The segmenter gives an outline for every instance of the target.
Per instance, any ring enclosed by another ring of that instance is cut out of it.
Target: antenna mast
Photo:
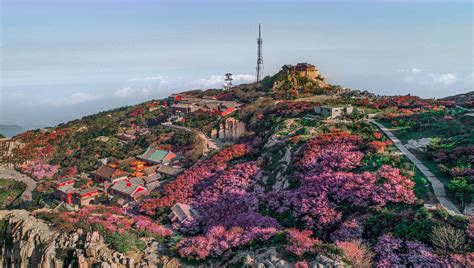
[[[228,89],[232,88],[233,84],[232,82],[233,78],[232,77],[232,73],[226,73],[225,75],[225,79],[224,90],[228,90]]]
[[[256,82],[262,81],[261,80],[263,73],[263,65],[262,46],[263,40],[261,36],[261,26],[259,23],[259,35],[257,41],[258,50],[257,51],[257,58],[256,77]]]

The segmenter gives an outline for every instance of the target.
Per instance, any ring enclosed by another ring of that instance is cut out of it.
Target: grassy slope
[[[25,185],[22,183],[14,180],[4,179],[0,178],[0,209],[3,209],[7,207],[12,203],[21,195],[25,188]]]
[[[462,109],[454,108],[443,112],[430,112],[406,118],[406,120],[414,120],[420,122],[413,126],[399,127],[395,127],[389,122],[382,122],[388,127],[393,128],[394,135],[405,144],[411,139],[417,140],[423,138],[431,138],[438,137],[446,142],[454,144],[454,147],[466,144],[472,144],[474,141],[474,132],[470,126],[472,121],[472,120],[464,115],[465,113]],[[448,197],[457,205],[461,207],[461,203],[458,200],[454,198],[454,193],[448,189],[448,185],[452,178],[448,175],[441,172],[438,168],[436,163],[422,152],[414,150],[410,150],[444,185],[447,190]],[[445,120],[444,116],[452,116],[452,119]]]

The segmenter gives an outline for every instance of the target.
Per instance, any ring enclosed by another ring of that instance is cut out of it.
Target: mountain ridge
[[[18,212],[18,218],[33,217],[56,233],[62,233],[78,242],[47,244],[57,249],[55,254],[44,252],[36,245],[30,245],[50,260],[62,259],[64,264],[88,262],[131,267],[130,260],[147,259],[144,268],[172,260],[172,265],[185,266],[191,263],[207,266],[258,265],[262,263],[282,267],[323,263],[338,267],[344,264],[367,266],[389,264],[410,265],[421,264],[448,264],[464,265],[468,262],[473,224],[466,216],[451,214],[438,202],[429,182],[410,160],[372,120],[391,129],[403,143],[412,145],[411,151],[426,162],[430,170],[446,182],[446,195],[460,211],[469,212],[471,181],[470,156],[474,138],[467,127],[473,123],[473,118],[452,100],[421,99],[415,96],[382,96],[325,84],[324,79],[311,69],[309,74],[280,72],[257,83],[238,85],[226,91],[220,89],[196,90],[173,94],[167,98],[101,112],[49,128],[25,132],[0,145],[3,163],[33,178],[37,185],[30,200],[15,206],[29,211]],[[113,258],[102,259],[89,248],[78,249],[77,245],[88,244],[92,235]],[[14,216],[3,221],[3,233],[14,234],[19,220]],[[18,252],[12,252],[2,263],[11,263]],[[29,255],[24,253],[20,258],[26,262]],[[358,256],[350,254],[356,247]],[[446,231],[456,235],[442,236]]]

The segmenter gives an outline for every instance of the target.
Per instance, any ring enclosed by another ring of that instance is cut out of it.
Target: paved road
[[[472,112],[474,112],[474,109],[470,109],[457,105],[455,105],[456,107],[461,109],[465,111]]]
[[[454,214],[463,215],[454,204],[450,200],[446,198],[446,194],[444,186],[442,182],[431,172],[428,169],[416,156],[411,153],[391,131],[381,124],[375,121],[370,121],[375,125],[383,131],[392,141],[397,148],[421,171],[430,182],[432,186],[435,195],[439,202],[449,213]]]
[[[36,187],[37,182],[30,177],[29,177],[11,168],[3,167],[5,166],[0,166],[0,178],[11,179],[25,183],[26,187],[25,191],[22,194],[21,198],[25,201],[31,201],[32,199],[32,192]]]

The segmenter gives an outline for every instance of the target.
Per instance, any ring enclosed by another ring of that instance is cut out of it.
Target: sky
[[[172,92],[221,87],[225,73],[232,72],[236,83],[247,83],[255,81],[257,24],[262,23],[264,72],[267,76],[276,73],[282,65],[303,62],[314,63],[329,82],[353,89],[361,89],[388,95],[410,94],[425,97],[441,97],[473,90],[473,3],[469,0],[359,0],[306,1],[302,0],[242,0],[165,1],[138,0],[1,0],[0,63],[0,124],[12,124],[24,126],[50,126],[104,110],[165,97]]]

